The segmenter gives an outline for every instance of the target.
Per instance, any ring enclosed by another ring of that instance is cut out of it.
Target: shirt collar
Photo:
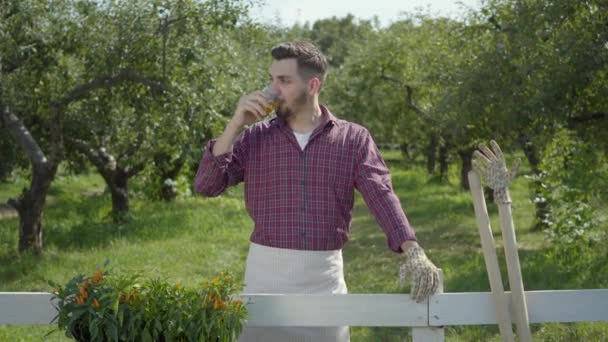
[[[329,110],[326,106],[322,105],[320,105],[321,113],[321,122],[317,128],[318,129],[326,126],[329,124],[336,125],[338,124],[338,120]],[[287,122],[283,119],[278,117],[276,117],[271,120],[271,124],[276,125],[279,127],[287,126]]]

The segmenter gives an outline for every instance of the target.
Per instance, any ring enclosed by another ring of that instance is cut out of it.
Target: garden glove
[[[516,175],[518,171],[520,163],[519,159],[515,161],[511,170],[507,169],[506,163],[504,155],[499,146],[493,139],[490,143],[492,150],[484,145],[479,145],[479,150],[474,152],[474,158],[472,162],[474,170],[480,174],[485,180],[489,187],[494,190],[494,199],[497,204],[507,204],[511,203],[507,190],[512,180]]]
[[[413,246],[404,253],[407,259],[400,267],[400,285],[405,287],[405,282],[407,275],[411,275],[411,298],[417,302],[420,303],[431,295],[435,293],[439,285],[439,270],[426,256],[423,249],[419,246]]]

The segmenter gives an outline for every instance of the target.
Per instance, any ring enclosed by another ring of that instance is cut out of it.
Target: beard
[[[296,112],[300,109],[307,103],[308,99],[308,95],[305,90],[301,90],[303,91],[297,96],[292,105],[288,105],[284,102],[277,108],[275,112],[277,117],[286,120],[291,117],[295,115]]]

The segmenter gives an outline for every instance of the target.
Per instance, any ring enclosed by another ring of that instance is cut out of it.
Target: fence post
[[[443,327],[432,327],[416,327],[412,328],[412,332],[413,342],[444,342],[445,338],[444,329]],[[439,273],[439,285],[436,293],[443,293],[444,289],[444,278],[442,270],[440,268]],[[431,325],[430,324],[430,300],[427,300],[427,324]]]

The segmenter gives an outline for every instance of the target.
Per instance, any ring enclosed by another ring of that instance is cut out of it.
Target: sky
[[[480,8],[482,0],[461,0],[457,1],[443,0],[326,0],[265,0],[265,5],[253,9],[251,14],[260,22],[277,24],[277,18],[280,18],[280,24],[284,26],[291,26],[296,23],[304,24],[308,20],[311,24],[316,20],[334,16],[343,17],[350,13],[360,19],[370,19],[376,14],[382,26],[386,26],[399,19],[401,12],[414,12],[420,9],[433,16],[448,16],[456,19],[462,14],[465,8],[476,9]]]

